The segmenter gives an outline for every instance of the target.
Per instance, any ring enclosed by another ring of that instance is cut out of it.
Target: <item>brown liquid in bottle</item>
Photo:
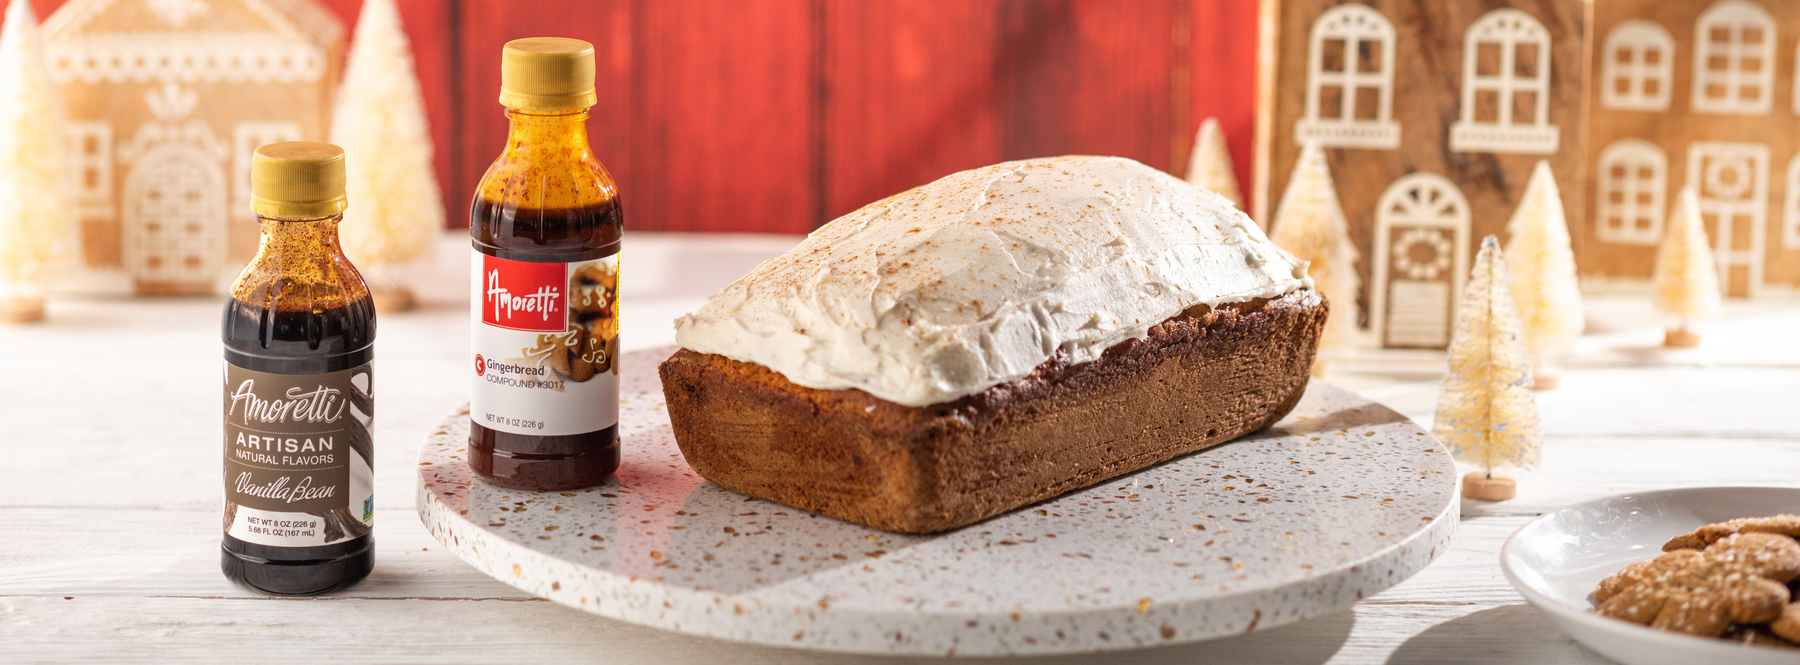
[[[234,287],[223,316],[224,355],[228,365],[261,373],[284,375],[322,375],[365,367],[373,358],[376,317],[366,284],[338,247],[336,229],[340,216],[311,220],[263,220],[264,246]],[[364,579],[372,570],[374,555],[372,530],[359,519],[362,497],[346,497],[351,505],[343,509],[315,514],[324,525],[325,544],[295,547],[252,543],[225,533],[222,543],[222,570],[226,577],[246,588],[273,594],[316,594],[336,591]],[[341,429],[342,452],[372,462],[373,445],[367,429],[353,426]],[[348,390],[344,397],[363,414],[373,414],[372,396],[366,391]],[[228,531],[238,518],[239,507],[228,503],[225,524]]]
[[[486,173],[471,209],[470,231],[480,281],[490,278],[481,267],[487,257],[555,271],[552,265],[569,265],[560,282],[547,278],[535,284],[566,284],[567,327],[533,337],[482,318],[496,306],[492,282],[475,283],[476,379],[468,453],[471,470],[489,482],[504,487],[544,491],[572,489],[600,484],[615,472],[621,460],[616,416],[598,421],[584,416],[617,408],[617,259],[624,225],[615,183],[587,146],[584,111],[539,114],[508,110],[512,123],[507,150]],[[516,377],[519,381],[558,382],[568,390],[526,390],[492,381]],[[572,391],[590,391],[606,380],[612,382],[610,396],[587,401],[566,401]],[[566,431],[565,418],[607,424],[587,431]],[[522,401],[559,400],[557,410],[546,411]],[[506,346],[483,334],[522,340]],[[508,417],[515,412],[542,416]],[[530,431],[534,425],[547,431],[541,434]]]

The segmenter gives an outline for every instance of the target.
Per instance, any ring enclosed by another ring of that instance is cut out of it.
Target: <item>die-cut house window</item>
[[[1596,235],[1601,241],[1628,244],[1655,245],[1661,240],[1664,220],[1666,182],[1668,165],[1666,153],[1657,145],[1642,139],[1629,138],[1616,141],[1606,147],[1599,157],[1595,192],[1598,203]]]
[[[1464,152],[1547,154],[1555,152],[1560,142],[1559,128],[1547,121],[1552,44],[1548,30],[1531,15],[1516,9],[1497,9],[1482,16],[1466,31],[1460,120],[1451,125],[1450,150]]]
[[[1395,32],[1390,22],[1378,11],[1364,4],[1342,4],[1323,13],[1315,22],[1310,33],[1305,116],[1296,123],[1296,143],[1315,141],[1326,147],[1393,149],[1400,145],[1400,125],[1392,120]]]
[[[1620,23],[1609,33],[1598,57],[1603,58],[1602,103],[1608,108],[1634,110],[1661,111],[1669,109],[1675,42],[1667,30],[1655,22],[1639,19],[1632,19]]]
[[[1800,155],[1796,155],[1790,162],[1786,177],[1783,235],[1784,249],[1800,250]]]
[[[1760,5],[1744,0],[1727,0],[1715,4],[1702,14],[1696,22],[1693,88],[1693,108],[1699,112],[1761,115],[1770,112],[1772,105],[1777,33],[1775,21]]]
[[[65,123],[65,133],[68,176],[73,185],[74,203],[79,206],[81,218],[108,217],[114,214],[111,202],[113,191],[113,139],[112,126],[110,122],[73,120]]]
[[[1795,85],[1793,101],[1794,110],[1796,114],[1800,114],[1800,43],[1797,43],[1796,50]]]

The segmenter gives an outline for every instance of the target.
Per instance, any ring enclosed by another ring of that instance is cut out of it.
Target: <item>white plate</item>
[[[1721,640],[1671,633],[1594,614],[1592,594],[1601,580],[1630,564],[1657,557],[1668,539],[1707,524],[1743,517],[1800,512],[1800,489],[1764,487],[1713,487],[1665,490],[1612,496],[1572,505],[1540,517],[1515,532],[1501,550],[1501,566],[1510,581],[1524,597],[1579,642],[1604,655],[1628,665],[1695,665],[1701,663],[1800,663],[1800,651],[1747,646]]]
[[[418,511],[431,533],[467,563],[515,587],[562,604],[628,622],[709,637],[819,650],[910,655],[1002,655],[1094,652],[1191,642],[1275,627],[1324,613],[1391,587],[1442,554],[1457,521],[1456,468],[1443,446],[1404,416],[1353,393],[1315,382],[1289,416],[1262,432],[947,533],[919,537],[881,532],[736,494],[705,482],[688,467],[674,440],[655,367],[672,349],[627,354],[621,359],[623,461],[617,480],[585,491],[536,493],[505,490],[472,479],[462,458],[469,432],[466,411],[449,416],[420,449]]]

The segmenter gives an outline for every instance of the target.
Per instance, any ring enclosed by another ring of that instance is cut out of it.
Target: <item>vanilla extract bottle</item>
[[[501,102],[511,123],[506,148],[484,175],[471,208],[472,269],[471,432],[467,450],[471,470],[489,483],[518,490],[565,490],[601,484],[619,467],[617,285],[623,223],[616,184],[588,146],[586,122],[595,100],[593,47],[583,40],[532,37],[508,43],[503,50]]]
[[[372,375],[375,310],[365,281],[340,250],[336,228],[346,207],[344,153],[338,146],[313,141],[266,144],[254,152],[251,177],[252,205],[263,230],[258,253],[236,281],[224,314],[224,496],[222,570],[227,578],[249,589],[272,594],[301,595],[328,593],[360,582],[373,566]]]

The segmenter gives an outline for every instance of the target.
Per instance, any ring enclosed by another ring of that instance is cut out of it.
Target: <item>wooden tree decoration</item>
[[[42,288],[52,266],[61,259],[73,241],[75,232],[63,193],[64,165],[63,111],[58,90],[50,81],[37,31],[37,21],[27,0],[12,0],[6,9],[4,27],[0,29],[0,321],[18,323],[43,319]]]
[[[1463,495],[1478,499],[1499,500],[1511,498],[1516,492],[1516,481],[1494,471],[1501,467],[1525,468],[1536,464],[1540,442],[1531,365],[1519,314],[1509,292],[1507,267],[1496,238],[1489,235],[1483,242],[1470,279],[1460,300],[1458,320],[1448,352],[1448,372],[1441,386],[1434,433],[1458,459],[1484,468],[1463,477]]]
[[[1665,345],[1672,347],[1693,347],[1700,343],[1700,336],[1689,328],[1692,322],[1717,316],[1722,297],[1716,264],[1704,227],[1696,194],[1692,186],[1682,188],[1670,217],[1670,222],[1656,256],[1653,280],[1655,289],[1654,304],[1657,310],[1676,319],[1677,326],[1666,330]]]
[[[1217,119],[1208,117],[1203,123],[1198,133],[1195,146],[1190,155],[1185,179],[1192,184],[1224,196],[1240,209],[1244,208],[1244,200],[1237,181],[1228,149]]]
[[[363,4],[348,58],[347,70],[333,116],[330,140],[344,148],[346,155],[347,194],[350,204],[339,233],[348,257],[368,276],[378,311],[394,311],[412,308],[413,294],[396,280],[395,269],[425,255],[444,226],[444,209],[432,166],[432,147],[410,47],[393,0],[368,0]]]
[[[1321,350],[1348,346],[1355,338],[1357,327],[1357,297],[1360,281],[1356,268],[1358,253],[1348,235],[1346,219],[1339,202],[1323,149],[1315,143],[1305,147],[1290,179],[1272,226],[1271,240],[1299,258],[1310,262],[1308,273],[1314,282],[1314,288],[1328,299],[1332,310],[1320,343]],[[1327,362],[1323,355],[1314,368],[1315,376],[1324,374]]]
[[[1561,198],[1548,163],[1540,160],[1534,168],[1523,197],[1506,228],[1510,237],[1505,251],[1511,262],[1510,285],[1522,322],[1527,346],[1534,362],[1535,389],[1555,388],[1557,380],[1550,367],[1553,358],[1566,350],[1584,328],[1583,311],[1573,252]]]

